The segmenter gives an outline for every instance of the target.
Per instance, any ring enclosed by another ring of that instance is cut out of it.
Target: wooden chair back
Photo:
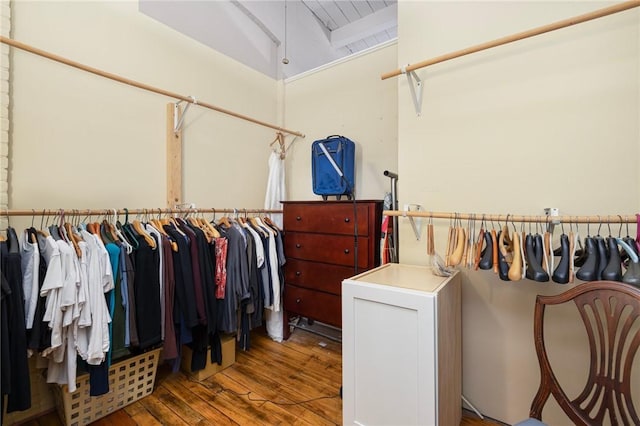
[[[535,345],[541,372],[541,383],[531,407],[530,417],[540,420],[543,407],[551,393],[568,417],[577,425],[601,425],[607,420],[612,425],[640,425],[639,408],[634,405],[640,401],[640,389],[636,389],[636,395],[631,395],[631,378],[640,374],[640,362],[633,365],[640,343],[640,288],[624,283],[608,281],[595,281],[581,284],[561,294],[554,296],[538,296],[536,301],[534,323]],[[558,305],[571,301],[575,303],[586,328],[590,353],[590,365],[589,374],[583,391],[575,399],[570,399],[564,392],[551,367],[545,346],[544,335],[544,314],[546,305]]]

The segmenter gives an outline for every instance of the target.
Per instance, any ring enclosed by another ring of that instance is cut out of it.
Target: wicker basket
[[[110,414],[152,393],[159,359],[160,348],[114,364],[109,368],[109,393],[96,397],[90,397],[89,374],[84,374],[77,378],[77,390],[72,393],[68,393],[68,385],[55,386],[58,402],[58,413],[66,426],[76,426],[85,425]]]

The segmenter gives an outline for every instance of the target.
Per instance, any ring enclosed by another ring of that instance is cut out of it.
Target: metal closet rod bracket
[[[197,99],[193,96],[190,95],[189,98],[191,98],[191,102],[187,102],[184,111],[180,117],[179,104],[186,101],[180,100],[174,104],[174,133],[180,132],[187,112],[189,108],[192,104],[198,104]]]
[[[407,212],[418,212],[422,211],[422,206],[418,204],[406,204],[402,212],[402,216],[408,218],[412,227],[414,233],[417,241],[420,241],[421,235],[421,230],[422,220],[419,216],[416,220],[413,216],[407,216]],[[413,206],[414,210],[411,210]],[[416,225],[416,221],[418,222]]]
[[[415,70],[407,71],[408,65],[401,68],[401,73],[406,75],[409,86],[410,92],[413,100],[416,113],[417,116],[421,116],[421,111],[423,95],[423,87],[422,80],[418,76]]]

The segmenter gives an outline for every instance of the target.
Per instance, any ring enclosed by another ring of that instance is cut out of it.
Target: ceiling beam
[[[267,26],[238,0],[231,0],[230,2],[240,10],[244,14],[256,24],[264,33],[276,46],[280,46],[281,42],[275,34],[269,30]]]
[[[393,4],[332,31],[330,35],[330,41],[333,48],[340,48],[354,42],[374,35],[381,32],[397,26],[397,4]]]

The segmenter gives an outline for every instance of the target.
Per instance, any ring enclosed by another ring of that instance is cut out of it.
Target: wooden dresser
[[[380,248],[381,224],[383,204],[382,199],[361,201],[340,201],[293,201],[283,202],[284,242],[285,255],[287,260],[284,270],[285,284],[283,300],[284,306],[284,339],[289,337],[289,318],[294,314],[341,328],[341,283],[343,279],[373,268],[380,264]],[[355,266],[355,233],[357,219],[357,270]]]

